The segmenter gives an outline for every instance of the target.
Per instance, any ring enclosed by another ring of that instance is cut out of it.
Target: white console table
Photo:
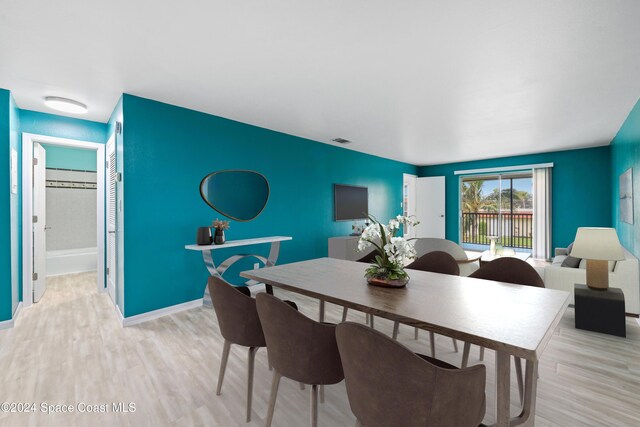
[[[368,252],[362,252],[358,251],[358,243],[361,236],[341,236],[337,237],[332,237],[328,239],[328,256],[332,258],[355,261],[363,257]]]
[[[267,237],[228,241],[221,245],[186,245],[184,249],[202,252],[202,256],[206,267],[211,275],[222,279],[222,276],[229,267],[241,259],[252,257],[257,259],[267,267],[274,266],[279,255],[280,242],[285,241],[292,240],[292,237],[284,236]],[[213,251],[235,247],[246,246],[271,243],[270,251],[267,258],[259,255],[251,254],[240,254],[234,255],[223,261],[217,268],[213,259]],[[207,286],[205,286],[203,305],[208,306],[212,306],[211,300]],[[254,285],[260,283],[253,280],[249,280],[244,284],[248,286]],[[266,285],[267,292],[272,293],[271,285]]]

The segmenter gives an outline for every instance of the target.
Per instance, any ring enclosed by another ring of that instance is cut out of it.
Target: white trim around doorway
[[[33,275],[33,254],[32,250],[33,242],[32,228],[33,200],[32,196],[33,176],[33,144],[37,143],[87,149],[96,151],[97,173],[97,292],[105,292],[105,198],[105,144],[26,133],[22,133],[22,242],[23,302],[23,307],[27,308],[33,304],[33,284],[31,279]]]

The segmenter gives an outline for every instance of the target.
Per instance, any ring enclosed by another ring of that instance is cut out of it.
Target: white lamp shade
[[[612,261],[625,259],[625,255],[622,246],[621,246],[615,229],[611,228],[603,228],[581,227],[577,230],[576,238],[570,255],[577,258]]]

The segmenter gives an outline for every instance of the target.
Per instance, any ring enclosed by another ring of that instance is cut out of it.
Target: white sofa
[[[640,315],[640,287],[639,264],[638,259],[633,256],[630,252],[624,249],[626,259],[622,261],[610,262],[609,285],[610,287],[622,289],[625,299],[625,312]],[[571,296],[570,304],[574,304],[574,284],[586,284],[586,260],[582,259],[578,268],[564,267],[561,266],[563,262],[569,255],[566,248],[556,248],[555,255],[552,264],[545,267],[544,276],[544,281],[547,288],[562,290],[569,292]]]
[[[479,268],[479,259],[470,259],[464,249],[456,243],[449,240],[438,238],[417,238],[414,243],[414,247],[416,250],[417,258],[427,253],[435,251],[443,251],[453,256],[458,261],[458,265],[460,269],[460,276],[468,276]]]

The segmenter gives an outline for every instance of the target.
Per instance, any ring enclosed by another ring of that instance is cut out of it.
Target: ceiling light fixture
[[[86,105],[77,101],[65,98],[53,96],[47,96],[44,101],[45,105],[53,109],[64,112],[68,113],[77,114],[86,114],[88,110]]]
[[[352,142],[352,141],[342,138],[339,137],[337,138],[332,139],[332,141],[337,143],[344,144],[348,144]]]

